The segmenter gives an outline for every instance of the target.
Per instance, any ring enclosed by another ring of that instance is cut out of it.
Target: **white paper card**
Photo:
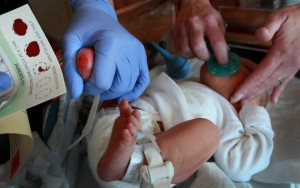
[[[1,118],[14,112],[20,111],[31,107],[56,97],[66,92],[65,85],[61,69],[59,63],[51,46],[31,10],[28,5],[25,5],[1,15],[0,16],[0,71],[5,72],[10,76],[13,83],[11,88],[0,94],[0,118]]]

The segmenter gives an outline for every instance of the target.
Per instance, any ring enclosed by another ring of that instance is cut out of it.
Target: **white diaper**
[[[99,114],[97,114],[96,120],[93,128],[87,137],[89,163],[94,176],[102,187],[138,187],[153,187],[166,187],[165,185],[170,183],[174,173],[173,165],[169,162],[163,162],[158,145],[156,143],[153,134],[161,131],[157,121],[160,121],[160,117],[158,113],[150,113],[140,110],[141,116],[141,128],[137,136],[137,143],[129,164],[128,169],[122,181],[105,182],[100,179],[97,174],[97,169],[98,161],[105,151],[109,141],[114,121],[119,116],[119,112],[118,108],[110,108],[108,109],[102,109]],[[149,165],[145,166],[142,166],[143,162],[143,152],[144,152]],[[162,176],[156,176],[160,174]]]

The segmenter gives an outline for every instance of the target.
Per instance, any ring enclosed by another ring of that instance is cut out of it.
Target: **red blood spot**
[[[50,67],[42,68],[44,67],[39,66],[38,69],[39,72],[44,72],[48,70],[49,70]]]
[[[13,25],[13,29],[15,32],[17,34],[21,36],[25,35],[26,33],[27,28],[27,24],[24,23],[22,19],[18,18],[19,19],[15,19]]]
[[[26,53],[29,57],[33,57],[39,55],[40,51],[38,43],[35,41],[31,42],[30,42],[26,49]]]

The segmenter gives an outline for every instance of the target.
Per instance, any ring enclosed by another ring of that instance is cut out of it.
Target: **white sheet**
[[[279,101],[276,105],[269,103],[267,106],[271,119],[273,128],[275,133],[274,144],[274,150],[272,156],[271,163],[268,168],[254,177],[255,180],[268,183],[272,182],[273,183],[296,183],[300,184],[300,81],[297,77],[290,82],[290,83],[282,94]]]

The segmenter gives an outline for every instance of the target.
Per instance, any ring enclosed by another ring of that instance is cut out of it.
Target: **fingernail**
[[[239,95],[231,97],[230,100],[231,103],[236,103],[237,102],[242,98],[243,98],[244,95],[243,94],[239,94]]]
[[[228,61],[228,49],[227,45],[222,44],[224,43],[220,43],[216,45],[216,52],[219,52],[219,55],[218,53],[220,60],[219,58],[219,63],[223,65],[225,65]]]
[[[274,102],[274,104],[277,104],[278,100],[278,97],[275,97]]]

